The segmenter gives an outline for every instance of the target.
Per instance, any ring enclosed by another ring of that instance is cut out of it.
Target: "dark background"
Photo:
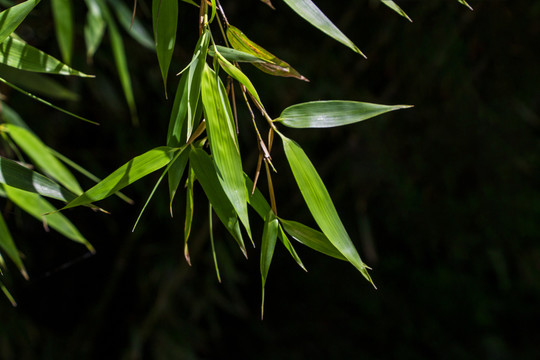
[[[192,268],[183,259],[183,195],[177,199],[174,219],[169,218],[167,187],[161,187],[134,234],[130,230],[158,175],[149,176],[125,191],[137,201],[132,207],[113,197],[102,202],[112,216],[77,208],[66,213],[98,250],[94,257],[55,233],[44,233],[41,224],[11,209],[7,217],[32,279],[26,283],[11,265],[6,280],[19,304],[16,309],[0,298],[0,359],[211,359],[215,358],[304,359],[536,359],[540,342],[540,220],[540,143],[538,41],[540,33],[540,2],[471,1],[474,13],[452,0],[400,2],[414,22],[410,23],[376,1],[317,1],[318,6],[369,56],[366,60],[317,31],[278,0],[275,12],[259,1],[222,1],[229,20],[254,40],[292,65],[312,82],[270,77],[244,65],[268,110],[274,116],[293,103],[322,99],[344,99],[390,104],[414,104],[414,108],[388,114],[360,124],[328,130],[283,130],[306,150],[327,185],[344,222],[379,288],[375,291],[352,266],[296,245],[309,273],[302,272],[281,245],[277,247],[268,280],[264,321],[260,321],[260,279],[257,249],[250,249],[247,261],[220,226],[214,229],[223,284],[216,281],[208,238],[207,204],[201,192],[197,194],[195,227],[191,241]],[[155,55],[125,36],[141,125],[132,127],[117,78],[107,38],[90,66],[86,64],[82,29],[85,7],[77,4],[78,28],[75,67],[97,75],[95,80],[68,79],[65,84],[81,94],[81,101],[61,105],[101,123],[100,127],[86,125],[9,91],[8,102],[48,144],[102,177],[136,155],[164,143],[172,99],[165,101]],[[279,212],[284,217],[312,224],[278,145],[272,154],[279,173],[275,178]],[[29,42],[58,56],[48,4],[40,4],[20,30]],[[182,2],[177,43],[171,74],[185,67],[195,45],[197,10]],[[242,145],[247,171],[253,173],[256,154],[246,111],[241,109]],[[139,17],[149,25],[148,2],[139,1]],[[177,79],[171,76],[169,90],[173,93]],[[253,228],[263,227],[252,214]]]

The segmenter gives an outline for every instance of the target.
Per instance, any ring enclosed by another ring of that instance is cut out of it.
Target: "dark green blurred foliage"
[[[199,215],[192,241],[192,268],[183,260],[183,199],[177,203],[175,219],[169,218],[167,192],[161,188],[135,233],[129,231],[157,176],[145,179],[126,191],[138,203],[130,207],[111,197],[103,204],[113,215],[103,215],[82,208],[67,212],[98,250],[96,256],[86,256],[83,249],[32,223],[15,210],[6,217],[25,226],[13,231],[26,258],[31,279],[28,283],[14,275],[8,280],[20,305],[13,310],[5,300],[0,303],[0,359],[208,359],[222,357],[273,359],[319,358],[324,359],[535,359],[540,338],[538,303],[540,299],[540,210],[539,71],[535,44],[540,34],[540,4],[505,1],[472,2],[474,13],[454,1],[400,2],[414,22],[409,23],[375,1],[358,1],[336,8],[333,2],[319,0],[318,4],[368,56],[368,61],[317,32],[280,2],[274,1],[276,12],[259,2],[223,2],[230,22],[310,78],[310,83],[265,76],[245,67],[273,115],[294,102],[322,99],[342,99],[415,105],[414,109],[389,115],[357,125],[329,130],[290,130],[313,159],[366,262],[374,268],[372,275],[379,290],[373,290],[352,267],[298,248],[309,273],[300,271],[281,247],[276,253],[267,285],[265,320],[259,321],[258,250],[249,249],[250,261],[245,261],[224,229],[217,226],[216,237],[223,284],[216,283],[205,219],[208,205],[203,201],[195,204]],[[163,98],[160,74],[153,54],[126,37],[141,126],[132,128],[108,49],[99,50],[93,66],[85,65],[83,42],[77,42],[73,64],[98,76],[93,80],[71,80],[66,83],[81,94],[82,101],[65,106],[103,124],[99,127],[82,124],[10,92],[10,102],[50,145],[102,176],[137,154],[164,143],[171,101]],[[291,189],[291,176],[283,166],[276,181],[278,205],[284,217],[309,222],[299,193]],[[180,70],[186,63],[196,40],[196,8],[185,7],[180,16],[179,40],[171,69]],[[46,5],[33,12],[25,28],[43,49],[57,50]],[[149,22],[148,2],[139,1],[139,16]]]

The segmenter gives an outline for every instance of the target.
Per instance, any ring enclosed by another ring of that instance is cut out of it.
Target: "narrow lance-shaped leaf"
[[[27,129],[11,124],[4,124],[4,126],[13,140],[32,160],[34,164],[47,174],[56,180],[62,185],[75,194],[81,194],[82,190],[76,179],[66,167],[50,153],[47,146],[35,135]]]
[[[71,75],[83,77],[93,77],[93,75],[88,75],[76,70],[72,69],[68,65],[64,64],[57,59],[13,37],[10,37],[0,44],[0,63],[22,70],[29,71],[53,74],[66,75]]]
[[[215,212],[221,221],[236,241],[244,255],[247,259],[247,254],[239,225],[238,219],[235,210],[224,191],[221,185],[213,162],[209,155],[202,149],[192,147],[189,156],[190,160],[190,164],[198,181],[201,185],[208,199],[212,205]]]
[[[299,73],[287,63],[252,41],[237,28],[231,25],[227,26],[226,35],[232,47],[237,50],[250,54],[259,58],[265,62],[261,63],[253,63],[254,66],[266,73],[276,76],[291,77],[306,81],[310,81]]]
[[[339,30],[317,6],[310,0],[282,0],[299,15],[321,31],[365,57],[365,56],[355,44]]]
[[[218,54],[218,61],[222,68],[233,78],[246,87],[246,88],[262,107],[262,103],[256,90],[251,82],[247,76],[239,69],[232,64],[219,53]]]
[[[127,7],[123,1],[119,0],[109,0],[109,2],[112,6],[116,14],[118,20],[120,24],[132,38],[136,40],[139,44],[150,50],[154,50],[154,41],[141,22],[137,18],[132,16],[132,11]]]
[[[88,10],[86,14],[86,22],[84,28],[84,36],[86,45],[87,53],[87,57],[89,62],[91,61],[93,56],[97,50],[103,38],[106,26],[106,23],[103,17],[100,6],[96,0],[85,0]]]
[[[17,305],[16,301],[15,300],[3,283],[4,282],[0,281],[0,287],[5,296],[7,297],[10,302],[12,306],[16,307]]]
[[[411,22],[412,22],[411,18],[393,1],[391,0],[381,0],[381,2],[400,15],[404,17]]]
[[[236,62],[261,63],[267,62],[267,61],[249,53],[231,48],[218,45],[214,45],[220,55],[221,54],[227,61]],[[208,52],[210,56],[214,57],[216,53],[211,47]]]
[[[473,8],[464,0],[457,0],[458,2],[466,6],[471,10],[473,10]]]
[[[17,163],[17,162],[1,157],[0,158],[0,183],[3,184],[26,191],[36,193],[43,196],[61,200],[66,202],[74,199],[76,195],[67,190],[52,180]]]
[[[7,226],[1,213],[0,214],[0,247],[9,257],[15,264],[23,276],[28,280],[28,276],[18,250],[14,242]]]
[[[262,238],[261,249],[260,266],[262,285],[261,317],[262,319],[264,315],[264,309],[265,287],[269,269],[272,259],[274,251],[278,233],[278,227],[279,223],[272,210],[270,210],[267,215],[265,221]]]
[[[167,76],[173,53],[176,37],[178,18],[178,0],[152,0],[152,9],[153,29],[157,56],[164,84],[165,94],[167,94]]]
[[[176,149],[168,147],[158,147],[132,159],[128,162],[116,170],[99,183],[75,199],[71,201],[60,210],[71,208],[76,206],[85,205],[104,199],[114,194],[123,188],[135,182],[141,178],[163,167],[169,163],[173,157]]]
[[[65,63],[70,64],[73,50],[74,28],[73,11],[72,0],[51,0],[52,12],[55,24],[55,31],[57,39],[62,55],[62,57]]]
[[[194,210],[194,199],[193,188],[195,180],[195,173],[191,167],[190,167],[188,171],[188,176],[186,186],[186,207],[185,212],[184,235],[184,254],[187,262],[191,267],[191,262],[189,252],[188,242],[191,232]]]
[[[46,223],[46,226],[51,228],[57,231],[69,239],[84,245],[93,253],[95,252],[93,246],[83,237],[79,231],[63,214],[56,212],[56,208],[38,194],[33,193],[6,186],[4,187],[9,199],[15,203],[19,207],[40,221]],[[49,215],[42,215],[46,213],[53,213]]]
[[[214,237],[213,234],[214,231],[213,226],[213,219],[212,206],[210,202],[209,204],[209,231],[211,246],[214,264],[215,269],[217,278],[219,283],[221,283],[221,278],[218,264],[217,259],[217,255],[215,247]]]
[[[283,144],[285,153],[291,169],[299,188],[310,211],[318,225],[331,242],[352,265],[356,267],[369,282],[373,283],[365,265],[362,261],[343,225],[325,186],[309,159],[300,146],[293,141],[280,134]]]
[[[218,178],[225,193],[229,199],[251,239],[251,233],[247,209],[247,199],[248,195],[245,186],[245,181],[243,176],[242,163],[240,155],[234,122],[228,98],[224,87],[218,76],[206,64],[203,74],[201,92],[207,123],[207,130],[209,138],[211,151],[218,174]]]
[[[281,113],[280,117],[275,120],[289,127],[296,128],[324,128],[340,126],[354,123],[368,119],[387,112],[412,107],[408,105],[395,105],[391,106],[351,101],[315,101],[293,105],[287,108]]]
[[[0,43],[7,39],[19,25],[26,17],[30,12],[41,0],[29,0],[24,2],[17,5],[11,7],[1,12],[0,13]]]

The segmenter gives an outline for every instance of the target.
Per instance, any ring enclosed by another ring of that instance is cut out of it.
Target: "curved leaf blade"
[[[70,64],[73,50],[74,30],[74,24],[72,0],[51,0],[51,5],[56,31],[55,31],[57,39],[62,56],[62,58],[66,64]]]
[[[97,50],[103,38],[106,26],[106,23],[101,10],[100,6],[96,0],[85,0],[88,10],[86,16],[86,22],[84,26],[84,35],[87,52],[87,57],[89,62],[91,61],[93,56]]]
[[[282,0],[299,15],[321,31],[350,48],[354,51],[365,57],[365,56],[357,46],[337,28],[319,8],[310,0]]]
[[[456,0],[463,5],[467,6],[470,10],[474,10],[473,9],[465,0]]]
[[[382,3],[391,9],[411,22],[413,21],[411,19],[394,1],[390,0],[381,0]]]
[[[41,0],[29,0],[24,2],[17,5],[11,7],[1,12],[0,13],[0,43],[7,39],[20,24],[30,12]]]
[[[371,118],[387,112],[412,107],[408,105],[392,105],[394,106],[351,101],[313,101],[294,105],[287,108],[282,112],[279,118],[274,121],[280,121],[283,125],[294,128],[326,128],[346,125],[351,124]]]
[[[138,18],[132,16],[132,12],[122,1],[118,0],[109,0],[109,2],[112,6],[116,14],[118,20],[120,24],[131,37],[144,47],[151,50],[155,49],[154,41],[151,35],[147,31],[146,29]]]
[[[291,169],[299,188],[310,211],[318,225],[329,240],[350,263],[357,268],[370,283],[373,283],[369,274],[367,271],[368,267],[363,263],[340,219],[328,192],[324,184],[308,157],[297,143],[280,134],[282,139],[285,153]]]
[[[218,61],[221,67],[233,78],[246,87],[246,88],[262,107],[262,104],[258,94],[255,88],[247,76],[238,68],[232,64],[226,59],[218,52]]]
[[[267,61],[249,53],[224,46],[216,45],[217,52],[223,56],[226,60],[233,62],[263,63]],[[209,48],[208,54],[213,57],[215,56],[216,52]]]
[[[7,226],[1,213],[0,214],[0,247],[9,257],[17,267],[23,276],[28,280],[28,276],[18,250],[14,242]]]
[[[178,0],[152,0],[152,8],[153,28],[156,51],[165,89],[165,94],[167,94],[167,76],[173,53],[176,37],[178,18]]]
[[[261,319],[264,315],[265,286],[270,266],[274,252],[278,234],[278,228],[279,222],[271,209],[266,216],[264,225],[261,245],[260,268],[262,284]]]

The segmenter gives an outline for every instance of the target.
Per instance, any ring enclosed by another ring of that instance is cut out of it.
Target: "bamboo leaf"
[[[275,120],[289,127],[296,128],[324,128],[340,126],[354,123],[368,119],[387,112],[412,107],[408,105],[396,105],[392,106],[350,101],[315,101],[293,105],[287,108],[281,113],[280,117]]]
[[[365,57],[365,56],[356,45],[339,30],[326,16],[311,0],[282,0],[299,15],[321,31],[350,48],[354,51]]]
[[[123,188],[135,182],[141,178],[163,167],[169,163],[177,150],[169,147],[158,147],[134,158],[116,170],[96,185],[68,203],[61,210],[67,209],[77,206],[86,205],[106,198],[114,194]]]
[[[132,12],[125,4],[125,3],[119,0],[109,0],[109,2],[112,6],[116,14],[118,20],[120,24],[126,31],[129,35],[141,45],[148,49],[153,50],[155,49],[154,45],[154,41],[152,37],[148,32],[141,22],[137,18],[132,16]]]
[[[74,101],[78,100],[78,94],[68,89],[56,81],[45,75],[38,73],[24,71],[15,68],[0,64],[0,76],[8,81],[38,94],[54,99]]]
[[[4,294],[8,299],[13,307],[16,307],[17,305],[16,301],[15,300],[3,283],[0,280],[0,287],[2,290]]]
[[[215,246],[213,232],[213,222],[212,205],[213,204],[209,203],[209,230],[211,246],[214,264],[217,278],[219,283],[221,283],[221,278],[218,264],[217,260],[217,256]]]
[[[251,233],[247,209],[247,193],[244,180],[241,160],[232,113],[225,89],[217,74],[206,65],[203,73],[201,91],[204,108],[207,124],[207,130],[210,142],[210,147],[218,175],[219,180],[224,191],[236,211],[251,240]]]
[[[9,66],[22,70],[45,73],[64,75],[71,75],[83,77],[93,77],[93,75],[88,75],[76,70],[72,69],[68,65],[64,64],[55,58],[13,37],[10,37],[0,44],[0,63]]]
[[[19,207],[40,221],[46,223],[47,226],[57,231],[69,239],[87,246],[88,250],[94,253],[95,251],[91,244],[83,237],[79,231],[63,214],[56,212],[56,208],[38,194],[21,190],[8,186],[4,186],[4,187],[9,199]],[[51,213],[50,215],[44,216],[45,213]]]
[[[251,82],[247,76],[238,68],[233,65],[218,52],[218,61],[221,67],[233,78],[246,87],[246,88],[262,107],[262,103],[256,90]]]
[[[87,51],[87,57],[90,61],[98,48],[103,38],[106,26],[106,23],[101,10],[100,6],[96,0],[85,0],[88,10],[86,16],[86,22],[84,28],[84,35]]]
[[[381,0],[382,3],[390,8],[400,15],[404,17],[411,22],[412,22],[411,18],[393,1],[391,0]]]
[[[77,197],[76,195],[67,190],[52,180],[19,164],[16,162],[0,156],[0,183],[3,184],[26,191],[36,193],[46,197],[49,197],[67,202]]]
[[[32,160],[35,165],[39,167],[42,171],[57,181],[66,188],[76,194],[81,194],[82,190],[79,184],[75,178],[67,168],[49,152],[48,147],[35,135],[27,129],[11,124],[3,124],[4,128],[6,129],[13,140]]]
[[[260,267],[262,283],[262,291],[261,314],[262,319],[264,314],[264,309],[265,287],[269,269],[272,259],[274,251],[278,233],[278,228],[279,222],[272,211],[270,210],[267,215],[265,219],[265,223],[263,229],[261,248]]]
[[[341,260],[347,261],[347,260],[322,232],[313,229],[307,226],[297,222],[283,219],[280,218],[280,224],[287,233],[300,243],[326,255]]]
[[[189,156],[189,151],[182,151],[179,157],[171,163],[171,166],[168,172],[168,176],[170,199],[170,212],[172,217],[172,213],[173,215],[172,209],[172,205],[177,189],[182,177],[186,167]]]
[[[343,225],[341,221],[325,186],[309,159],[300,146],[293,141],[280,134],[287,159],[299,188],[310,211],[318,225],[329,240],[350,263],[357,268],[368,281],[373,283],[365,265],[362,261]]]
[[[28,276],[18,250],[14,242],[7,226],[1,213],[0,214],[0,247],[9,257],[17,267],[25,279],[28,279]]]
[[[235,209],[231,203],[223,189],[219,179],[213,162],[210,156],[202,149],[192,147],[189,156],[190,160],[190,164],[195,174],[214,210],[218,217],[236,241],[244,255],[247,259],[247,254],[239,225],[237,215]]]
[[[216,45],[217,52],[223,56],[226,60],[233,62],[241,62],[258,63],[262,63],[267,62],[265,60],[246,52],[227,47]],[[208,52],[210,56],[214,57],[216,53],[211,47]]]
[[[178,20],[178,0],[152,0],[152,8],[153,28],[156,51],[164,85],[165,93],[167,96],[167,76],[173,53],[175,44]]]
[[[193,188],[195,180],[195,173],[191,167],[190,167],[188,171],[188,176],[186,186],[186,211],[184,229],[184,254],[187,262],[191,266],[188,244],[188,240],[190,235],[193,220],[194,208],[194,199]]]
[[[30,12],[41,0],[29,0],[24,2],[17,5],[11,7],[1,12],[0,13],[0,43],[7,39],[19,25],[26,17]]]
[[[227,26],[227,37],[233,48],[240,51],[250,54],[264,61],[261,63],[253,63],[254,66],[266,73],[276,76],[291,77],[306,81],[310,81],[299,73],[287,63],[252,41],[237,28],[231,25]]]
[[[457,0],[458,2],[466,6],[471,10],[473,10],[473,8],[464,0]]]
[[[70,64],[73,50],[74,30],[74,24],[73,13],[72,0],[52,0],[51,2],[52,12],[55,24],[56,34],[57,39],[63,59],[66,64]]]

